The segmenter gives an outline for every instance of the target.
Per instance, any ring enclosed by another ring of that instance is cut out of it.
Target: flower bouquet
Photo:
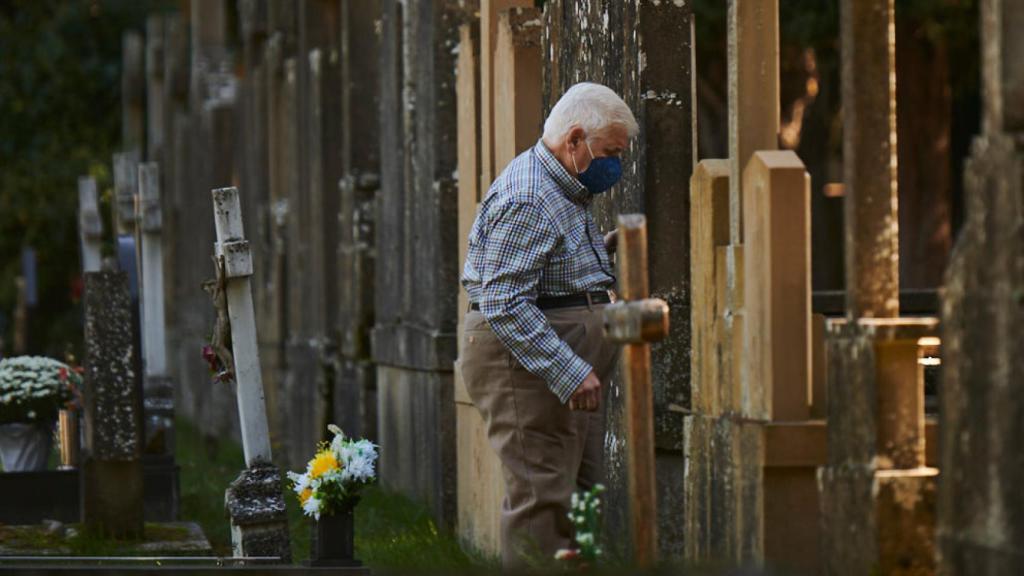
[[[75,399],[82,381],[79,371],[59,361],[43,357],[19,356],[0,360],[0,458],[6,471],[18,471],[39,470],[45,468],[51,445],[53,427],[59,411]]]
[[[604,485],[597,484],[590,491],[579,493],[573,493],[571,501],[571,508],[568,516],[574,527],[577,547],[569,549],[562,549],[556,552],[555,560],[569,563],[581,570],[586,570],[599,561],[603,554],[599,541],[599,534],[601,526],[601,502],[599,495],[605,491]]]
[[[335,436],[330,443],[322,443],[314,456],[309,462],[304,473],[288,472],[288,477],[306,515],[314,518],[316,522],[311,564],[315,566],[355,566],[360,564],[353,557],[353,510],[358,500],[361,489],[376,480],[375,465],[378,455],[376,446],[365,439],[355,440],[347,438],[339,428],[332,424],[327,427]]]

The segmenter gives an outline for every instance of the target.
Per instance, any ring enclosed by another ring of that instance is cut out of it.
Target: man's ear
[[[570,150],[574,150],[578,146],[582,144],[585,139],[585,132],[580,126],[574,126],[569,132],[567,138]]]

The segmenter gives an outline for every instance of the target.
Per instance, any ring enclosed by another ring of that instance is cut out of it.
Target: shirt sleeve
[[[484,251],[484,262],[481,277],[482,287],[480,309],[494,332],[519,362],[530,372],[544,379],[562,403],[566,403],[592,369],[589,364],[573,352],[569,345],[559,338],[536,303],[541,273],[558,241],[555,225],[542,209],[530,202],[509,202],[492,217]]]

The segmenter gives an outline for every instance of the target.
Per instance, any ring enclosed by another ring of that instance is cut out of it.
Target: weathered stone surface
[[[261,463],[244,470],[231,484],[225,494],[225,511],[230,518],[235,556],[277,556],[284,563],[290,562],[291,556],[285,504],[283,498],[281,473],[270,463]]]
[[[123,272],[95,272],[85,274],[85,369],[85,431],[82,473],[82,519],[86,525],[102,533],[120,537],[138,537],[143,532],[143,491],[141,455],[142,441],[141,403],[136,383],[137,349],[134,343],[127,278]]]
[[[867,574],[878,567],[879,545],[877,519],[873,505],[874,467],[864,464],[845,463],[829,465],[818,470],[818,481],[821,492],[821,521],[823,570],[827,574]]]
[[[844,198],[847,312],[854,317],[894,317],[899,315],[899,250],[897,200],[895,67],[894,0],[842,0],[841,7],[843,134]]]
[[[1020,354],[1024,336],[1024,156],[1019,135],[990,132],[975,140],[966,175],[967,218],[946,276],[942,317],[943,372],[940,390],[941,478],[939,502],[939,534],[942,574],[1016,574],[1024,568],[1024,495],[1019,488],[1024,480],[1024,458],[1020,446],[1024,433],[1024,354]],[[994,24],[1005,30],[1012,15],[1019,26],[1024,16],[1014,3],[994,2],[986,4],[983,32]],[[1007,63],[1009,45],[984,48],[983,53]],[[1005,102],[1007,115],[1021,113],[1020,98]],[[1019,76],[1020,50],[1016,51],[1013,68]],[[995,43],[998,39],[984,36],[983,42]],[[988,78],[987,83],[998,83],[996,79]]]
[[[457,254],[457,174],[455,73],[459,4],[456,0],[409,3],[390,0],[381,3],[381,107],[380,111],[381,187],[375,224],[378,253],[386,256],[375,261],[375,323],[372,335],[372,356],[377,365],[382,480],[386,483],[427,502],[440,522],[449,524],[455,521],[455,421],[451,369],[455,359],[456,305],[459,288]]]
[[[733,244],[738,245],[745,243],[743,215],[743,172],[755,151],[778,149],[780,107],[779,76],[779,0],[733,0],[728,3],[728,34],[727,43],[728,57],[727,86],[729,106],[728,110],[730,211],[730,237]]]
[[[828,395],[830,406],[828,417],[829,466],[867,466],[873,461],[876,448],[877,391],[874,385],[875,377],[874,341],[872,333],[860,323],[843,323],[828,325],[827,341],[829,362],[828,369]]]
[[[818,479],[821,502],[822,557],[827,574],[862,574],[872,572],[909,574],[934,572],[935,469],[924,467],[924,426],[923,403],[910,401],[922,393],[923,385],[916,349],[920,338],[933,334],[937,321],[928,318],[868,319],[853,322],[833,321],[828,328],[828,399],[828,464],[819,470]]]
[[[652,378],[655,406],[655,439],[660,455],[678,454],[683,450],[684,411],[690,408],[690,267],[688,248],[690,215],[688,184],[696,161],[692,17],[690,3],[658,2],[589,3],[555,0],[545,3],[542,43],[544,50],[544,111],[548,111],[571,85],[581,81],[601,82],[619,93],[634,112],[642,131],[626,151],[622,183],[600,197],[595,204],[595,217],[599,225],[610,230],[618,213],[643,212],[648,218],[650,295],[664,299],[670,306],[673,320],[668,338],[652,347]],[[625,478],[617,473],[626,455],[621,440],[621,394],[617,378],[609,382],[608,431],[606,462],[609,484],[607,522],[610,527],[624,526],[625,513],[615,509],[625,506],[624,485],[617,483]],[[658,531],[673,535],[683,523],[683,508],[665,507]],[[663,474],[680,469],[667,461]],[[671,481],[663,477],[662,481],[681,485],[682,477]],[[662,551],[669,556],[679,550],[673,547]],[[667,43],[659,40],[670,37],[675,41]]]
[[[456,515],[455,409],[452,374],[433,371],[416,371],[380,365],[377,375],[379,410],[380,478],[386,487],[400,491],[426,503],[438,519],[449,525],[454,523]]]
[[[92,458],[109,461],[125,461],[138,459],[141,449],[139,400],[136,387],[135,357],[138,353],[133,340],[130,305],[126,274],[119,272],[94,272],[85,274],[85,317],[86,371],[85,378],[89,392],[86,396],[85,424],[86,428],[85,448]]]

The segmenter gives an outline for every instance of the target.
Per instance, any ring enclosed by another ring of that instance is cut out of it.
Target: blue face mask
[[[585,140],[585,142],[592,159],[587,169],[581,173],[577,170],[577,179],[593,194],[599,194],[606,191],[618,182],[622,174],[621,159],[615,156],[595,158],[589,145]],[[573,157],[574,167],[575,162]]]

